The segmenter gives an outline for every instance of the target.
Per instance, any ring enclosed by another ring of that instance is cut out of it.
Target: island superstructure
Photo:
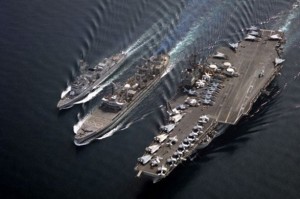
[[[138,158],[138,162],[135,169],[138,173],[138,178],[142,175],[150,176],[156,182],[166,177],[182,162],[186,160],[194,153],[198,150],[205,147],[216,137],[225,131],[228,126],[236,124],[242,116],[247,115],[251,109],[253,104],[266,88],[278,73],[282,66],[283,59],[281,57],[283,48],[282,45],[285,41],[283,33],[276,31],[259,29],[255,27],[251,27],[242,42],[229,44],[228,47],[219,47],[213,56],[208,57],[204,64],[195,64],[183,72],[183,78],[180,87],[184,90],[184,94],[169,102],[169,122],[164,126],[162,126],[159,133],[145,150],[144,154]]]
[[[101,86],[102,83],[113,74],[126,59],[128,53],[122,52],[109,57],[110,58],[105,58],[100,62],[93,67],[90,67],[87,63],[80,59],[80,74],[75,79],[62,94],[61,98],[57,105],[58,109],[66,109],[71,107],[77,102],[81,100],[85,97],[90,93],[94,91]]]
[[[137,67],[137,71],[134,76],[130,77],[123,86],[119,88],[113,89],[112,93],[102,98],[100,106],[94,109],[84,118],[83,123],[80,128],[76,133],[74,141],[75,145],[84,145],[89,143],[93,140],[101,136],[115,128],[123,118],[138,105],[152,90],[155,86],[159,82],[167,67],[169,63],[169,56],[164,54],[153,57],[146,60],[144,60],[142,65]]]

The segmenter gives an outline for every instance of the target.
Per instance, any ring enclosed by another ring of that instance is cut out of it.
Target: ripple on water
[[[299,198],[299,140],[299,94],[299,87],[297,75],[299,71],[298,57],[299,51],[299,15],[294,0],[254,0],[234,1],[162,0],[130,0],[126,1],[112,0],[92,0],[88,2],[79,0],[58,2],[46,0],[42,2],[35,0],[16,4],[11,1],[0,2],[0,23],[6,26],[0,30],[0,56],[3,69],[0,74],[1,90],[1,115],[0,146],[1,192],[20,198],[59,198],[63,197],[82,198],[211,198]],[[165,180],[153,186],[148,179],[136,179],[133,168],[138,157],[153,138],[159,126],[163,124],[164,113],[159,106],[163,104],[175,94],[180,78],[181,70],[187,66],[186,60],[191,53],[200,53],[199,59],[214,51],[217,46],[225,42],[239,41],[244,35],[243,30],[251,25],[258,25],[263,28],[283,28],[289,39],[285,52],[286,62],[281,76],[276,79],[280,93],[263,106],[257,104],[258,112],[252,117],[246,118],[223,134],[195,159],[180,166]],[[78,61],[83,55],[91,64],[122,50],[132,52],[130,57],[119,71],[110,81],[123,81],[134,72],[135,63],[139,58],[166,51],[170,52],[173,67],[155,90],[128,118],[124,124],[136,121],[131,126],[108,138],[81,148],[74,148],[72,130],[78,112],[86,113],[91,109],[96,101],[59,113],[55,108],[61,93],[67,85],[78,73]]]

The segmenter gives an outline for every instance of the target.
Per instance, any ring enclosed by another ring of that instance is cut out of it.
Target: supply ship
[[[155,137],[149,146],[145,148],[144,154],[138,158],[138,162],[135,169],[138,173],[137,176],[149,176],[156,182],[166,177],[181,163],[186,160],[199,150],[205,147],[216,137],[223,133],[228,126],[236,124],[242,116],[247,115],[251,109],[253,104],[262,93],[266,93],[265,89],[279,72],[284,61],[281,57],[285,40],[283,32],[259,29],[255,27],[251,27],[248,32],[243,41],[236,43],[230,43],[217,49],[215,53],[207,58],[205,62],[201,64],[195,64],[182,73],[183,78],[180,87],[183,90],[180,96],[174,99],[169,102],[169,118],[168,123],[160,128],[159,134]]]
[[[125,52],[121,52],[112,56],[108,58],[104,58],[103,60],[93,67],[90,67],[87,63],[80,59],[80,74],[71,84],[66,90],[62,92],[61,98],[57,105],[57,109],[66,109],[70,108],[77,102],[81,100],[85,97],[90,93],[94,91],[101,86],[102,83],[113,74],[126,59],[127,55]]]
[[[115,128],[119,123],[123,119],[150,93],[160,80],[166,70],[169,63],[169,55],[159,55],[155,57],[153,56],[149,59],[143,61],[142,65],[137,67],[137,71],[134,76],[130,77],[122,87],[113,89],[111,94],[104,96],[101,100],[101,105],[90,112],[83,120],[84,122],[76,133],[74,141],[75,145],[85,145],[89,143],[93,140],[107,133]]]

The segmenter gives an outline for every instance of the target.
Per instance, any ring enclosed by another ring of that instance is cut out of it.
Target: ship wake
[[[110,131],[104,135],[98,138],[95,139],[101,140],[112,136],[120,129],[122,125],[120,123],[118,126],[114,128]]]
[[[287,17],[287,18],[282,26],[279,30],[285,32],[287,32],[290,28],[290,27],[292,20],[296,18],[299,13],[300,5],[300,0],[296,0],[298,1],[296,2],[292,5],[292,8],[289,13]]]
[[[78,131],[84,123],[89,117],[89,115],[87,115],[87,116],[80,120],[79,121],[79,122],[74,125],[73,127],[73,131],[76,135]]]
[[[82,104],[87,102],[91,100],[99,94],[106,86],[110,84],[110,82],[106,83],[102,85],[92,92],[88,94],[85,98],[79,101],[74,103],[75,104]]]
[[[69,86],[65,89],[67,90],[64,90],[61,94],[61,99],[65,97],[71,90],[71,86]]]

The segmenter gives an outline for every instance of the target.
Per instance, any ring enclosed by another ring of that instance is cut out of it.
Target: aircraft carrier
[[[76,133],[74,141],[75,145],[79,146],[88,144],[95,139],[107,133],[117,127],[120,121],[126,117],[128,113],[134,109],[152,90],[155,86],[159,82],[165,71],[169,63],[169,55],[159,55],[155,57],[153,55],[150,59],[144,60],[142,65],[137,67],[137,71],[134,76],[128,79],[122,87],[118,88],[114,85],[113,88],[112,93],[108,95],[103,97],[101,101],[101,105],[93,110],[82,120],[84,121],[80,128]]]
[[[109,76],[113,74],[126,59],[127,55],[125,52],[121,52],[112,56],[108,58],[105,58],[99,63],[93,67],[90,67],[87,63],[82,60],[80,62],[80,74],[71,84],[66,90],[62,92],[61,98],[58,103],[57,106],[58,109],[66,109],[70,108],[77,102],[81,100],[85,97],[90,93],[94,91],[101,86],[101,85]]]
[[[184,92],[178,97],[169,102],[169,120],[166,126],[162,126],[159,133],[145,150],[143,155],[138,158],[138,162],[135,168],[138,178],[142,175],[149,176],[156,182],[166,177],[181,163],[186,160],[194,153],[198,150],[205,147],[216,137],[225,131],[228,126],[236,124],[241,117],[248,114],[253,104],[279,72],[284,61],[281,57],[283,48],[282,45],[285,41],[283,33],[278,31],[266,30],[259,29],[255,27],[250,27],[243,41],[236,43],[232,43],[221,47],[202,64],[195,64],[184,71],[182,81],[180,86]]]

